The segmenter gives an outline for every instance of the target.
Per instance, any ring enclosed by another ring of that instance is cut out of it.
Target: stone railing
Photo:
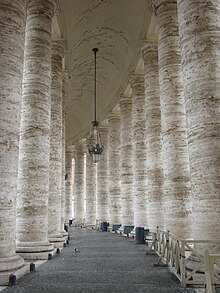
[[[220,280],[216,277],[216,273],[217,272],[213,273],[214,268],[214,264],[219,266],[220,254],[214,254],[219,252],[220,248],[220,240],[205,240],[177,239],[174,235],[169,232],[162,231],[158,231],[150,234],[152,235],[151,244],[147,252],[147,254],[155,253],[159,256],[159,260],[156,266],[169,266],[181,282],[182,286],[186,287],[187,285],[204,287],[205,289],[208,285],[207,282],[207,278],[204,273],[205,271],[205,261],[204,254],[200,251],[204,251],[209,247],[210,260],[207,271],[209,271],[210,279],[215,273],[215,282],[211,281],[211,285],[220,286]],[[195,249],[195,246],[200,247],[199,252]],[[209,293],[212,293],[216,291],[206,291]],[[213,255],[214,261],[212,258]]]

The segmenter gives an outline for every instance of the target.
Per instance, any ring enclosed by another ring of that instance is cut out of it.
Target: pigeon
[[[75,247],[75,252],[77,253],[81,252],[76,248]]]

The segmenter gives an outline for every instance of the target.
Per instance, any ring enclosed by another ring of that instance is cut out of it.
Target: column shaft
[[[65,184],[65,223],[68,223],[72,218],[72,207],[73,189],[73,169],[72,165],[73,155],[73,151],[69,148],[66,149],[65,158],[65,179],[66,177]]]
[[[166,1],[162,0],[155,0],[157,20],[158,36],[159,79],[160,87],[161,111],[163,151],[164,185],[165,194],[166,224],[167,229],[177,236],[186,237],[191,236],[190,229],[189,214],[191,213],[190,204],[191,197],[190,194],[190,184],[189,163],[186,130],[186,122],[184,98],[182,81],[181,62],[179,43],[179,36],[177,18],[177,5],[176,1],[170,0]]]
[[[6,271],[15,270],[23,265],[24,261],[21,257],[15,254],[15,244],[16,234],[15,230],[16,224],[16,206],[18,158],[18,153],[20,117],[21,90],[22,86],[22,77],[24,46],[24,37],[26,14],[26,0],[20,0],[16,1],[4,0],[0,2],[0,34],[1,38],[0,47],[1,54],[0,65],[1,69],[0,74],[0,110],[1,154],[0,167],[1,171],[0,182],[0,267],[0,285],[6,284],[2,278]]]
[[[75,158],[74,156],[75,162],[75,166],[74,187],[74,207],[75,223],[78,227],[79,226],[83,225],[84,221],[84,206],[85,186],[85,177],[84,160],[85,146],[85,142],[83,138],[82,140],[78,142],[75,146]]]
[[[145,138],[146,126],[145,107],[144,84],[144,76],[141,74],[132,75],[130,82],[132,90],[132,129],[133,151],[133,179],[134,213],[134,225],[137,226],[143,227],[147,226],[147,200],[146,202],[147,196],[146,167],[146,159],[147,159]]]
[[[50,132],[51,82],[51,27],[54,8],[54,1],[30,0],[28,3],[25,43],[23,82],[21,112],[21,121],[19,151],[18,188],[17,211],[17,251],[25,257],[30,259],[35,258],[48,258],[48,251],[52,250],[53,246],[49,244],[47,236],[48,226],[48,202],[49,180]]]
[[[96,222],[96,191],[97,173],[97,164],[94,163],[92,158],[87,151],[86,156],[86,226],[94,226],[95,228]]]
[[[220,179],[219,175],[220,165],[220,115],[219,111],[220,107],[220,59],[219,55],[220,49],[220,2],[215,0],[207,1],[193,1],[186,0],[182,1],[178,1],[178,10],[183,73],[185,99],[186,99],[187,130],[189,145],[189,152],[193,205],[193,239],[219,239],[220,235],[220,227],[219,223],[220,211]]]
[[[99,162],[97,165],[97,217],[96,215],[97,220],[101,222],[106,221],[109,219],[108,206],[109,176],[109,170],[108,151],[109,153],[108,144],[108,127],[101,126],[99,129],[100,133],[101,140],[104,147],[104,149]]]
[[[133,200],[133,172],[132,165],[133,167],[132,160],[132,103],[131,98],[121,97],[120,103],[121,115],[120,141],[121,143],[120,151],[121,163],[121,197],[122,219],[122,225],[133,225],[134,221]]]
[[[109,217],[111,225],[114,224],[121,224],[121,199],[120,176],[120,114],[111,113],[108,120],[109,124],[109,180]]]
[[[61,233],[61,219],[62,215],[61,213],[62,205],[61,207],[62,184],[62,107],[62,59],[64,54],[65,48],[65,41],[63,40],[52,41],[52,52],[51,71],[52,75],[51,92],[51,115],[50,138],[50,167],[49,190],[48,213],[48,232],[49,240],[57,246],[61,246],[62,247],[64,240]]]
[[[157,43],[149,42],[144,42],[142,46],[142,57],[144,61],[145,81],[145,104],[146,126],[146,141],[147,163],[147,189],[148,193],[147,197],[148,201],[147,210],[148,223],[151,230],[155,230],[157,226],[162,230],[165,230],[164,215],[164,209],[163,172],[162,152],[161,131],[161,110],[160,106],[159,83],[158,53],[158,47]]]

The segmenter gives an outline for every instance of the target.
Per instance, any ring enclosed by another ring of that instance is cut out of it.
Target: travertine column
[[[24,48],[24,36],[26,13],[26,0],[13,1],[7,0],[2,0],[0,4],[0,36],[1,40],[0,45],[0,53],[1,51],[0,64],[1,69],[0,72],[0,112],[1,152],[0,167],[1,171],[0,178],[0,254],[0,285],[7,284],[8,278],[8,274],[6,277],[7,281],[3,280],[6,271],[16,270],[22,266],[24,262],[22,258],[15,254],[16,206],[17,180],[18,158],[18,143],[19,137],[20,115],[21,91]]]
[[[144,81],[144,76],[141,74],[136,74],[131,76],[131,80],[130,80],[132,91],[132,129],[133,151],[133,189],[134,211],[134,225],[138,227],[146,227],[148,223],[147,222],[147,193],[146,170],[146,162],[147,158],[145,138],[146,127],[145,106]]]
[[[62,208],[61,204],[62,186],[62,112],[63,108],[62,101],[62,59],[64,55],[65,49],[65,40],[62,39],[58,40],[52,40],[52,49],[51,72],[52,77],[51,88],[51,115],[50,138],[50,166],[49,189],[48,212],[48,233],[49,241],[53,243],[57,247],[62,247],[64,240],[63,236],[61,233],[61,221],[62,213],[61,215]]]
[[[54,1],[34,0],[28,1],[26,32],[25,37],[24,69],[23,78],[20,137],[19,152],[18,187],[17,214],[17,251],[25,257],[30,259],[37,258],[48,258],[48,252],[54,248],[47,239],[48,223],[48,202],[49,180],[50,131],[51,83],[51,26],[54,9]]]
[[[215,0],[207,1],[192,1],[188,0],[178,1],[178,11],[182,61],[184,86],[184,90],[186,102],[187,128],[189,147],[189,152],[193,205],[193,239],[220,239],[220,227],[219,223],[220,213],[220,179],[219,175],[220,165],[220,115],[219,111],[220,107],[220,8],[220,2]]]
[[[177,5],[176,1],[170,0],[153,0],[156,8],[158,35],[159,80],[160,86],[161,113],[163,152],[164,184],[166,217],[166,228],[176,235],[183,238],[190,236],[190,230],[189,215],[191,211],[190,206],[190,186],[189,163],[187,142],[186,129],[186,120],[184,99],[182,81],[181,63],[177,17]]]
[[[108,126],[100,126],[99,129],[101,140],[104,147],[100,160],[97,165],[97,213],[96,211],[97,216],[96,217],[98,221],[103,222],[104,222],[108,221],[109,217],[108,207],[108,203],[109,171],[109,163],[108,156],[109,152],[108,143]]]
[[[121,121],[120,118],[120,114],[116,113],[111,113],[108,118],[109,126],[109,139],[108,137],[109,143],[109,216],[110,224],[121,224],[121,191],[120,168],[120,125]]]
[[[133,197],[133,180],[132,157],[132,101],[130,97],[121,97],[120,101],[121,117],[120,139],[121,145],[120,149],[121,163],[121,199],[122,221],[122,225],[134,225]]]
[[[72,218],[72,205],[73,191],[72,186],[73,188],[73,170],[72,166],[73,156],[73,151],[71,148],[67,148],[66,150],[65,157],[65,179],[66,177],[65,184],[65,223],[69,223],[69,219],[70,221]]]
[[[84,213],[84,195],[85,197],[84,186],[85,182],[84,181],[84,163],[85,143],[85,139],[81,139],[75,146],[75,158],[74,156],[75,162],[75,166],[74,187],[74,208],[75,222],[76,226],[80,226],[83,225]]]
[[[164,197],[163,186],[163,170],[162,153],[161,130],[161,112],[160,105],[158,59],[158,47],[157,43],[145,41],[142,45],[142,57],[144,62],[145,92],[145,104],[146,126],[146,141],[147,163],[147,200],[148,198],[147,211],[148,225],[151,230],[155,230],[157,226],[162,230],[165,230],[164,215],[164,206],[163,201]]]
[[[68,72],[65,70],[63,70],[62,73],[62,171],[61,190],[61,232],[64,228],[65,220],[65,208],[66,204],[65,187],[66,169],[65,164],[66,166],[65,159],[65,154],[66,150],[65,145],[65,104],[66,86],[68,78]],[[63,235],[66,235],[65,231],[64,233],[63,231]],[[69,218],[67,222],[68,224],[69,222]]]
[[[95,227],[96,223],[96,191],[97,173],[97,164],[94,163],[92,158],[87,151],[86,156],[86,226],[89,227]],[[89,136],[87,144],[87,146],[90,139],[90,134]]]

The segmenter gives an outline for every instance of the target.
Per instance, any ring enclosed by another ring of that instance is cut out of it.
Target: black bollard
[[[57,253],[59,256],[60,252],[60,248],[57,248]]]
[[[9,284],[10,286],[18,284],[17,283],[16,275],[12,274],[10,274],[9,279]]]
[[[50,252],[48,255],[48,260],[52,260],[52,254]]]
[[[144,227],[136,227],[135,230],[135,240],[136,244],[145,244],[144,233]]]
[[[30,263],[30,272],[32,272],[36,271],[35,264],[34,263]]]

